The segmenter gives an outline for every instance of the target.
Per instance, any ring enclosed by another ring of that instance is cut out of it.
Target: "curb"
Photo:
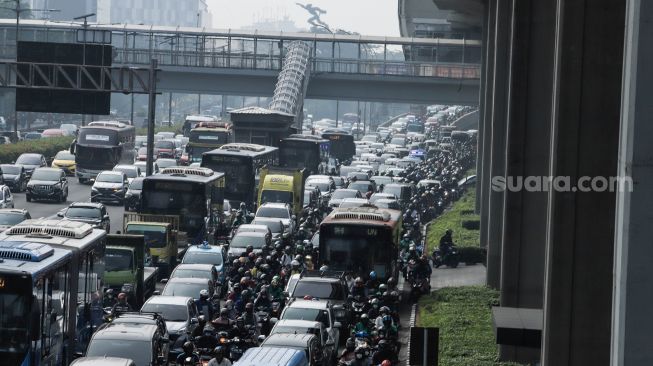
[[[409,324],[410,328],[415,327],[416,322],[417,308],[417,303],[412,304],[410,320]],[[406,353],[408,357],[407,356],[406,362],[406,366],[409,366],[411,345],[411,338],[409,334],[407,345],[407,349]]]

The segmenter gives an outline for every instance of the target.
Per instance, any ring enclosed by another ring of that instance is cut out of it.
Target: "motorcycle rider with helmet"
[[[186,361],[189,357],[191,361],[191,365],[195,365],[200,362],[200,356],[195,352],[195,348],[192,342],[186,341],[182,346],[183,352],[177,356],[176,363],[180,365],[188,364]]]
[[[217,346],[213,351],[213,355],[214,357],[209,361],[208,366],[232,366],[232,365],[231,361],[227,358],[223,357],[225,352],[224,347],[220,346]]]

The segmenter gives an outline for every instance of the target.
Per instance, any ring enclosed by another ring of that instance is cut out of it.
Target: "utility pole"
[[[82,40],[83,48],[82,61],[82,65],[85,65],[85,61],[86,56],[85,51],[85,47],[87,40],[87,33],[88,25],[87,18],[97,15],[94,13],[84,15],[73,18],[73,20],[78,20],[83,19],[84,22],[82,26],[83,28],[83,36]],[[82,120],[81,125],[84,126],[85,124],[86,115],[83,112],[82,116]],[[133,120],[132,123],[133,125]]]
[[[149,76],[148,120],[147,139],[147,153],[146,172],[146,176],[150,176],[153,174],[154,152],[155,111],[156,107],[156,75],[158,64],[158,59],[151,59],[150,65]]]

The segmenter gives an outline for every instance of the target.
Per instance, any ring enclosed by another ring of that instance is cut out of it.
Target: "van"
[[[296,348],[272,347],[257,347],[248,349],[239,360],[234,363],[233,366],[257,366],[261,365],[272,366],[308,366],[309,364],[307,359],[306,352]]]
[[[394,183],[385,185],[383,189],[383,193],[388,193],[393,194],[398,197],[399,202],[403,205],[405,205],[409,203],[411,199],[413,190],[412,186],[410,184]]]

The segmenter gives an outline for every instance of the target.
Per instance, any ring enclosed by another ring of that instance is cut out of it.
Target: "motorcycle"
[[[409,275],[409,280],[411,287],[410,295],[409,297],[412,302],[416,302],[422,294],[428,294],[430,291],[430,284],[426,278],[417,278],[413,271]]]
[[[369,304],[366,300],[360,296],[355,296],[357,297],[354,297],[351,304],[351,308],[353,313],[353,317],[352,324],[355,324],[360,318],[361,314],[366,314],[368,310]]]
[[[452,246],[447,254],[443,256],[440,249],[438,247],[433,251],[432,256],[433,265],[437,268],[444,265],[450,268],[456,268],[458,265],[460,260],[458,252],[455,246]]]
[[[258,320],[258,326],[260,333],[266,336],[270,333],[271,329],[270,320],[270,313],[263,307],[259,307],[256,309],[256,313]]]

